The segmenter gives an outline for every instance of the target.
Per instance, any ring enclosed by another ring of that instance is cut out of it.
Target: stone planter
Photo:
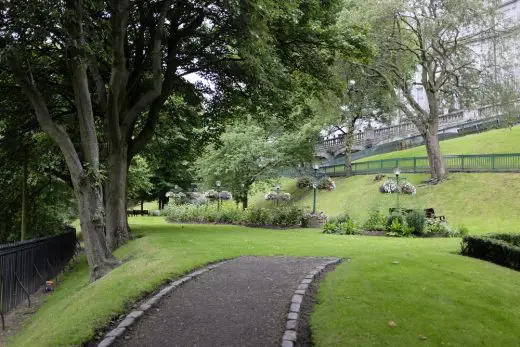
[[[312,218],[308,218],[307,223],[307,227],[310,228],[317,228],[322,229],[325,224],[327,220],[325,219]]]

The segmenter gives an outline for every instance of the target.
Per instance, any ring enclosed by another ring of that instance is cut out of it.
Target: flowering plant
[[[282,193],[270,192],[264,196],[265,200],[272,201],[288,201],[291,199],[291,195],[290,193],[280,192]]]
[[[401,193],[415,195],[416,193],[416,189],[410,182],[406,181],[401,182],[398,186],[395,180],[389,179],[384,184],[380,186],[379,191],[382,193]]]

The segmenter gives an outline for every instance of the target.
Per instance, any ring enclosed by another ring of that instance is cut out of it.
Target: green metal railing
[[[491,154],[469,155],[447,155],[443,157],[446,170],[452,172],[520,172],[520,153],[514,153],[512,154]],[[429,163],[427,157],[412,157],[408,158],[400,158],[370,161],[352,163],[352,171],[354,175],[381,173],[392,173],[394,168],[399,167],[403,173],[422,173],[429,172]],[[333,166],[324,166],[320,169],[330,176],[345,176],[344,165],[335,165]]]

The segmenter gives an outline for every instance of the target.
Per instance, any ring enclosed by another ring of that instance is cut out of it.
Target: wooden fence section
[[[7,312],[21,303],[40,288],[46,281],[51,279],[61,272],[74,255],[76,248],[76,234],[75,230],[70,230],[64,234],[5,245],[0,245],[0,312],[2,316],[2,325],[3,323],[3,314]]]
[[[520,172],[520,153],[514,153],[512,154],[493,154],[471,155],[448,155],[443,157],[446,169],[451,172]],[[352,163],[352,171],[354,175],[385,173],[392,173],[394,168],[399,167],[403,173],[422,173],[429,172],[429,163],[427,157],[410,157],[361,162]],[[338,165],[334,166],[324,166],[320,169],[328,175],[334,177],[345,175],[344,169],[344,165]]]

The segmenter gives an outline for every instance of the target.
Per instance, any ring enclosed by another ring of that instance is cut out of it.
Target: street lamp
[[[401,171],[399,167],[397,167],[394,169],[394,173],[396,177],[397,195],[397,208],[398,212],[400,212],[399,195],[400,195],[399,186],[399,177],[401,173]]]
[[[316,213],[316,198],[317,180],[319,167],[320,166],[316,164],[314,165],[313,166],[314,173],[313,192],[313,214]]]
[[[277,197],[276,202],[277,200],[277,205],[278,207],[279,203],[280,189],[281,187],[279,183],[277,186],[276,184],[276,189]]]
[[[220,211],[220,199],[221,185],[221,181],[216,181],[215,186],[216,184],[217,196],[217,211]]]
[[[350,80],[348,83],[348,90],[349,92],[353,92],[355,88],[356,82],[355,80]]]

